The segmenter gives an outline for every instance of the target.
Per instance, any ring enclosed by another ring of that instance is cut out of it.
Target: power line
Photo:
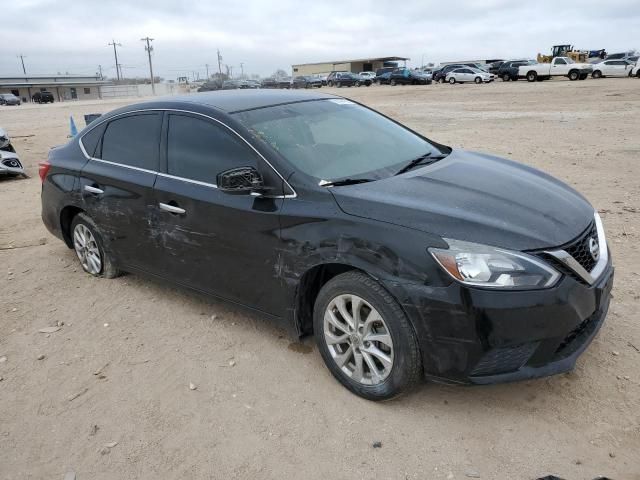
[[[151,53],[153,50],[153,46],[150,44],[154,39],[147,37],[141,39],[141,41],[145,41],[146,43],[145,50],[147,51],[148,55],[149,64],[151,80],[152,92],[154,96],[155,94],[155,89],[153,69],[151,57]]]
[[[117,44],[113,38],[112,42],[107,44],[111,46],[113,46],[115,61],[117,77],[118,82],[121,78],[121,70],[120,66],[118,62],[117,52],[116,48],[117,46],[122,47],[122,44],[118,43]]]

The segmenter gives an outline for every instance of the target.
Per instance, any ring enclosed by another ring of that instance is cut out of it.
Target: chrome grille
[[[598,236],[595,222],[592,222],[589,228],[576,240],[572,243],[564,248],[587,272],[591,272],[595,266],[597,262],[590,253],[589,244],[590,239],[593,238],[597,240]]]

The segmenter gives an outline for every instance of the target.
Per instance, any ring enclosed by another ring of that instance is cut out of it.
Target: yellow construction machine
[[[552,49],[552,55],[545,55],[538,53],[537,58],[538,63],[550,63],[554,57],[568,57],[578,63],[586,63],[588,60],[589,54],[587,51],[583,51],[575,50],[573,45],[555,45]]]

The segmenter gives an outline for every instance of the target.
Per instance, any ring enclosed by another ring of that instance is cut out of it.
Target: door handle
[[[104,190],[88,185],[85,185],[84,188],[85,191],[94,194],[103,194],[104,192]]]
[[[186,210],[176,206],[164,203],[159,203],[159,209],[174,214],[185,214]]]

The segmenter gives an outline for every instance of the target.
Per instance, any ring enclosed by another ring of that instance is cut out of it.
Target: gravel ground
[[[125,478],[295,478],[532,479],[553,473],[568,480],[607,476],[614,479],[640,479],[640,249],[640,80],[623,78],[576,82],[512,83],[326,89],[366,103],[445,144],[511,157],[555,175],[581,191],[601,212],[617,269],[611,311],[601,332],[570,374],[516,384],[481,387],[456,387],[426,384],[413,393],[388,403],[370,403],[347,392],[329,374],[311,340],[297,344],[258,315],[133,275],[111,280],[93,279],[82,272],[72,251],[47,233],[40,220],[38,162],[46,158],[49,147],[65,142],[70,114],[80,126],[82,114],[107,111],[131,101],[99,101],[0,108],[0,125],[9,130],[32,178],[25,180],[0,180],[0,380],[0,479],[62,479],[67,471],[76,471],[78,480]],[[38,330],[64,323],[58,331],[47,334]]]

